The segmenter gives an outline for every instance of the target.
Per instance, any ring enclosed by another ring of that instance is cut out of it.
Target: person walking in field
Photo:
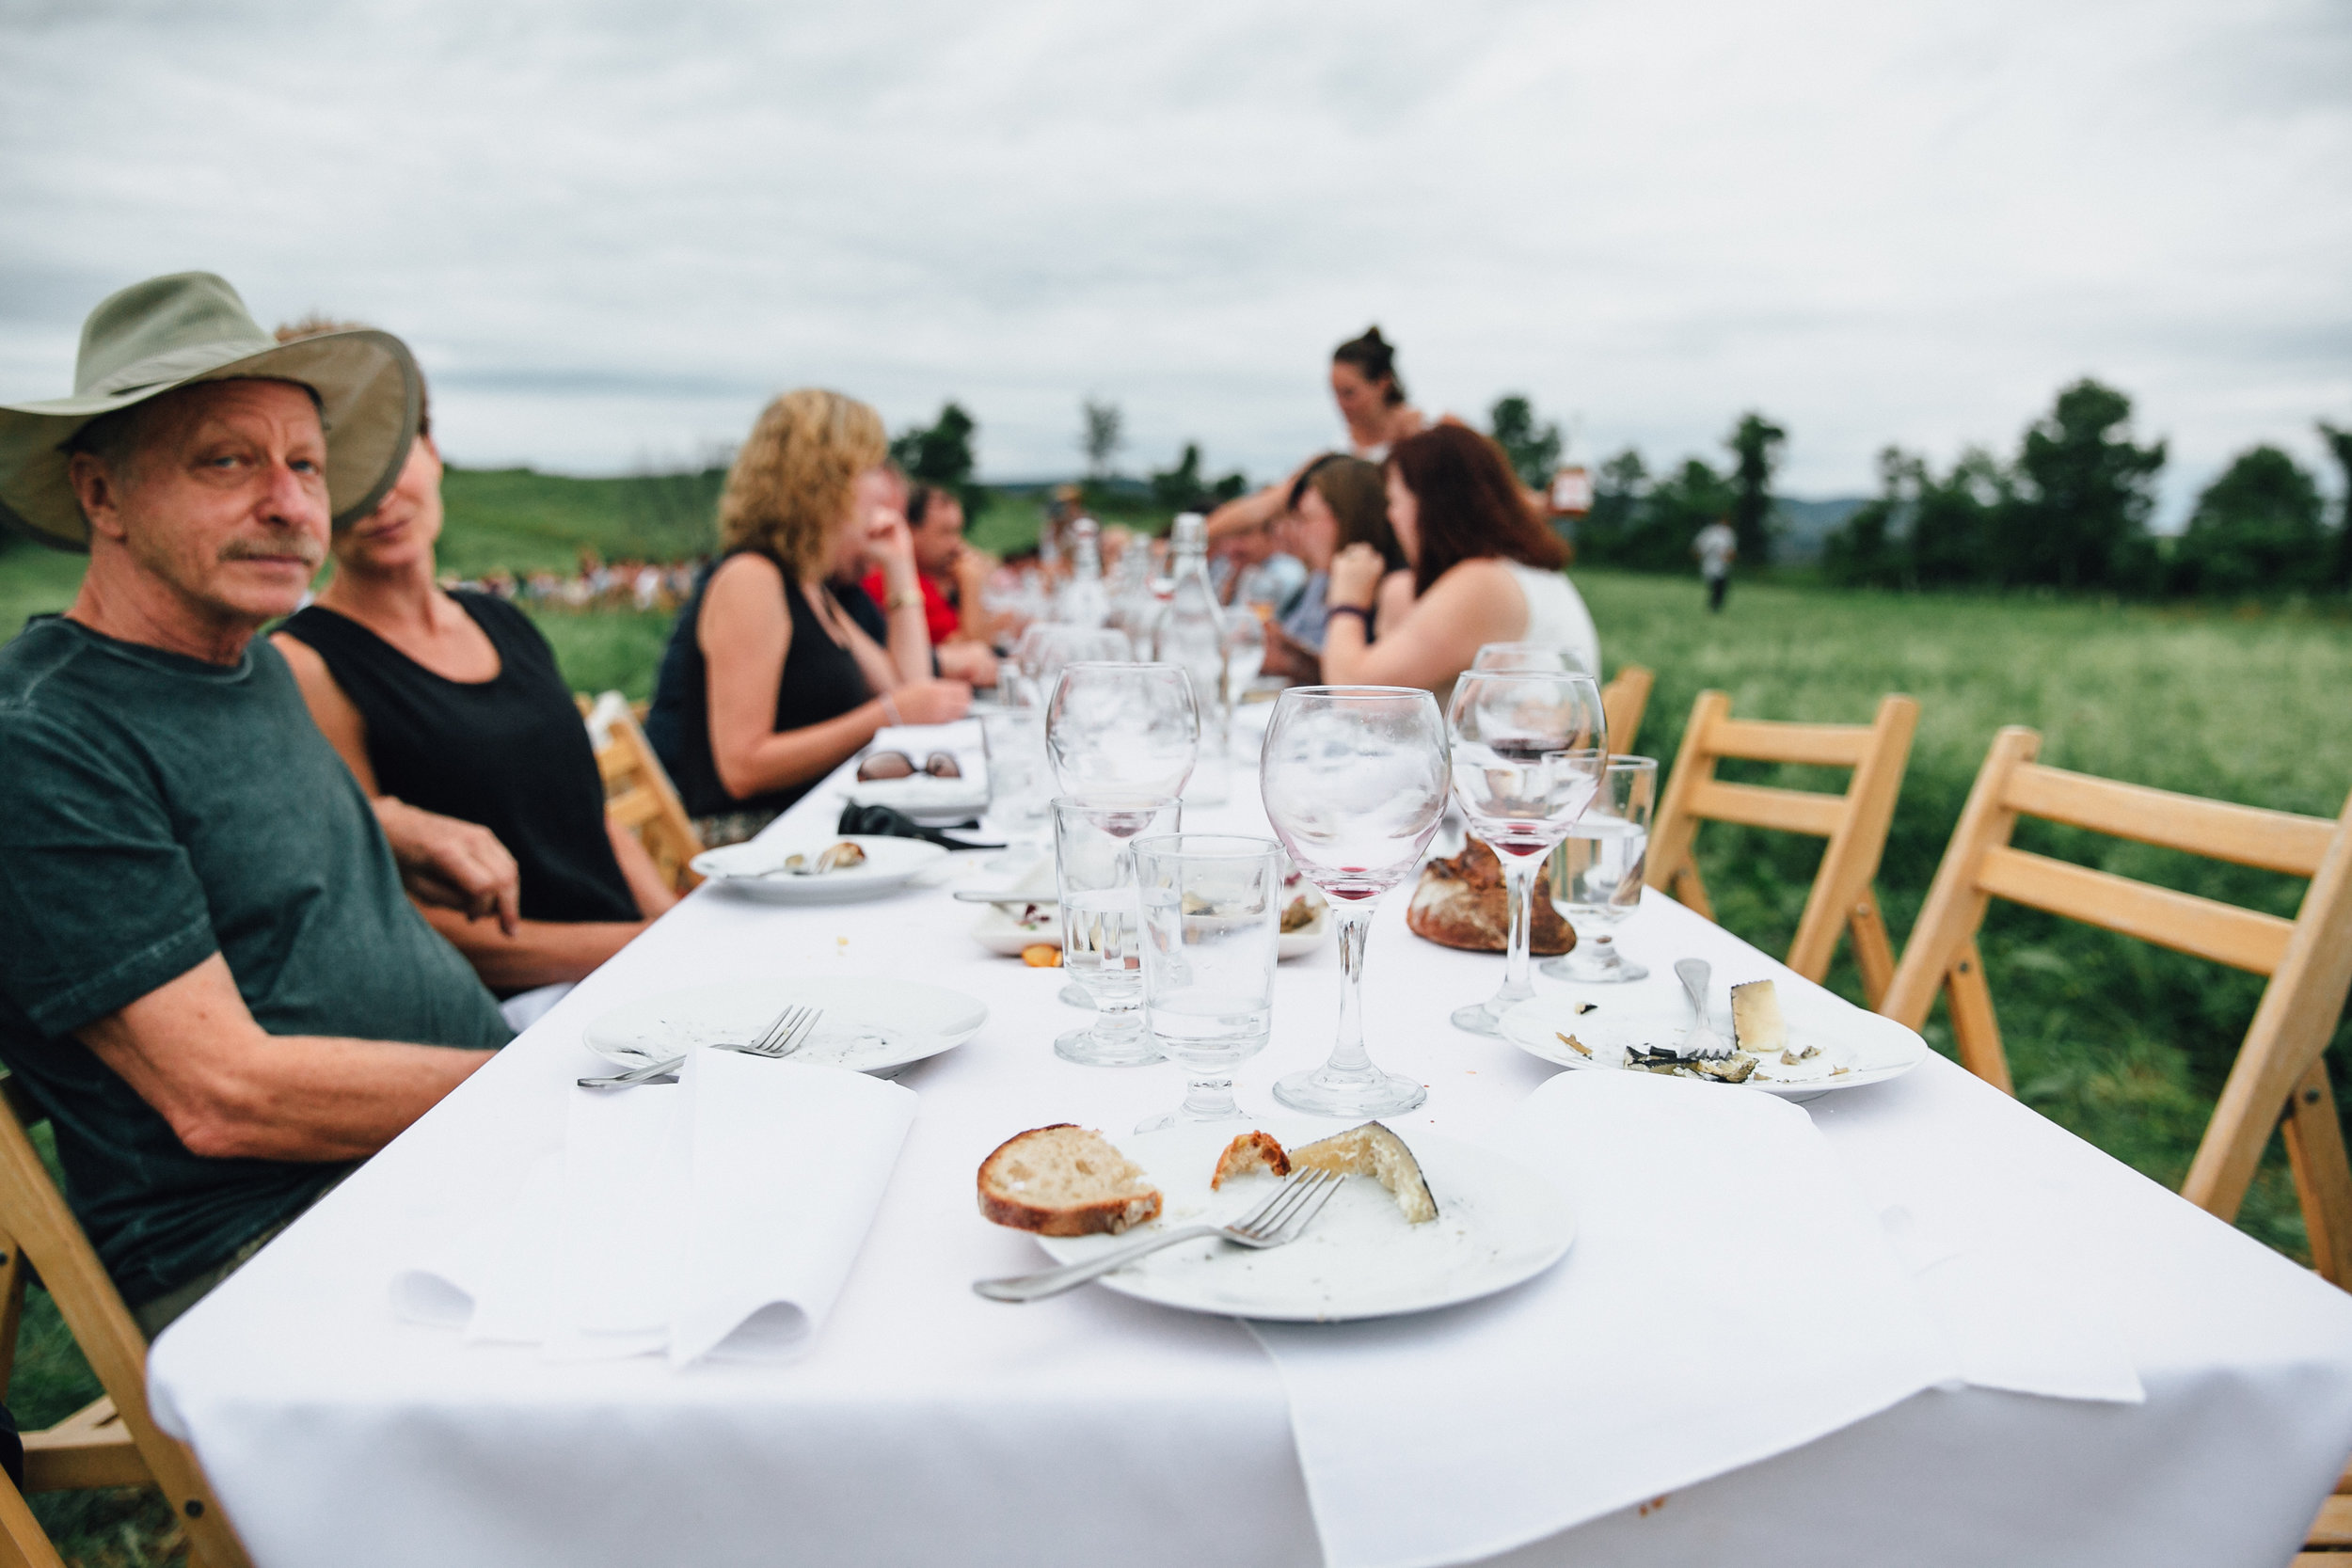
[[[1730,568],[1737,555],[1737,535],[1725,518],[1719,518],[1699,531],[1693,541],[1692,553],[1699,561],[1703,581],[1707,585],[1709,612],[1721,612],[1726,596]]]

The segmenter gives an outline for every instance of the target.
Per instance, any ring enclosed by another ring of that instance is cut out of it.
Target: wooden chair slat
[[[63,1562],[18,1490],[0,1477],[0,1568],[64,1568]]]
[[[1604,720],[1613,754],[1633,755],[1654,680],[1653,673],[1645,666],[1627,665],[1602,688]]]
[[[116,1415],[111,1400],[102,1399],[51,1429],[24,1434],[26,1493],[151,1484],[151,1477],[127,1425]]]
[[[1798,724],[1732,720],[1726,694],[1708,690],[1697,698],[1654,816],[1645,881],[1711,920],[1693,856],[1696,827],[1702,819],[1724,820],[1759,828],[1809,834],[1828,840],[1786,962],[1793,971],[1819,982],[1826,977],[1840,934],[1851,934],[1867,1002],[1877,1006],[1898,970],[1872,889],[1904,774],[1918,711],[1915,700],[1887,695],[1868,726]],[[1714,777],[1717,762],[1724,756],[1851,767],[1852,773],[1842,795],[1725,783]]]
[[[1871,747],[1874,738],[1868,727],[1725,720],[1715,725],[1708,736],[1708,747],[1717,756],[1777,763],[1850,768],[1857,766]]]
[[[2338,1494],[2324,1500],[2308,1534],[2308,1544],[2313,1546],[2352,1547],[2352,1498]]]
[[[2334,825],[2323,819],[2198,798],[2031,764],[2015,769],[2006,785],[2004,804],[2025,815],[2207,857],[2305,878],[2313,875],[2334,834]]]
[[[1978,885],[1989,895],[2265,975],[2274,972],[2283,957],[2294,925],[2285,919],[2004,847],[1986,852],[1978,871]]]
[[[1827,838],[1835,833],[1848,816],[1844,798],[1769,786],[1731,784],[1708,779],[1698,784],[1690,797],[1687,809],[1707,819]]]

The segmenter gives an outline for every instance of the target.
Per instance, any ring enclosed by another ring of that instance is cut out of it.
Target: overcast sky
[[[2352,424],[2352,7],[2340,0],[2206,0],[1549,4],[900,3],[859,7],[424,0],[369,8],[0,1],[0,398],[65,392],[80,319],[103,293],[148,274],[201,267],[226,274],[266,325],[316,307],[398,331],[419,349],[452,457],[596,473],[683,460],[739,438],[766,396],[814,382],[866,397],[898,428],[958,398],[980,420],[983,471],[1000,479],[1070,471],[1083,394],[1122,405],[1136,472],[1198,438],[1214,467],[1270,477],[1338,436],[1323,379],[1330,347],[1377,320],[1418,404],[1476,417],[1509,389],[1576,427],[1586,456],[1636,443],[1655,465],[1719,448],[1740,410],[1760,408],[1791,433],[1782,487],[1800,496],[1864,493],[1889,440],[1947,459],[1970,441],[2007,450],[2063,381],[2094,373],[2133,395],[2140,435],[2169,438],[2169,512],[2239,449],[2268,439],[2318,465],[2313,418]]]

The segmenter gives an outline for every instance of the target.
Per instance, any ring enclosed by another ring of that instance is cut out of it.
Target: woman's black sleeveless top
[[[707,568],[675,623],[662,660],[645,730],[691,816],[700,817],[738,812],[784,810],[808,792],[817,779],[748,799],[730,796],[720,780],[711,752],[707,706],[707,665],[697,638],[698,622],[710,575],[738,550]],[[773,727],[780,734],[840,717],[871,699],[874,694],[853,654],[832,640],[790,572],[786,570],[783,594],[791,619],[791,638],[780,681]],[[863,592],[838,583],[832,589],[847,612],[863,625],[866,618],[857,614]]]
[[[312,648],[366,721],[368,753],[381,791],[419,808],[477,823],[493,832],[518,863],[522,917],[548,922],[633,921],[643,918],[613,852],[605,824],[604,789],[586,728],[547,641],[520,610],[492,595],[462,592],[451,594],[494,643],[501,665],[499,675],[481,684],[452,681],[426,669],[354,620],[315,604],[297,612],[281,628]]]

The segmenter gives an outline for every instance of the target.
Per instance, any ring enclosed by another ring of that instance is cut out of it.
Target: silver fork
[[[1147,1237],[1088,1260],[1025,1275],[978,1281],[973,1287],[977,1293],[993,1300],[1024,1304],[1060,1293],[1165,1247],[1204,1238],[1220,1238],[1254,1249],[1276,1248],[1298,1238],[1342,1183],[1338,1173],[1310,1170],[1294,1176],[1265,1200],[1228,1225],[1194,1225]]]
[[[749,1043],[722,1045],[717,1048],[771,1058],[779,1058],[789,1054],[805,1043],[823,1016],[821,1007],[787,1006],[757,1039]]]
[[[742,1044],[729,1044],[716,1047],[772,1058],[788,1055],[805,1042],[823,1014],[819,1007],[787,1006],[755,1041]],[[682,1054],[613,1075],[578,1079],[578,1086],[601,1088],[676,1082],[675,1070],[686,1060]]]
[[[1708,990],[1712,969],[1706,960],[1691,958],[1677,961],[1674,967],[1693,1006],[1695,1022],[1677,1051],[1684,1060],[1728,1060],[1734,1048],[1712,1030],[1708,1022]]]

